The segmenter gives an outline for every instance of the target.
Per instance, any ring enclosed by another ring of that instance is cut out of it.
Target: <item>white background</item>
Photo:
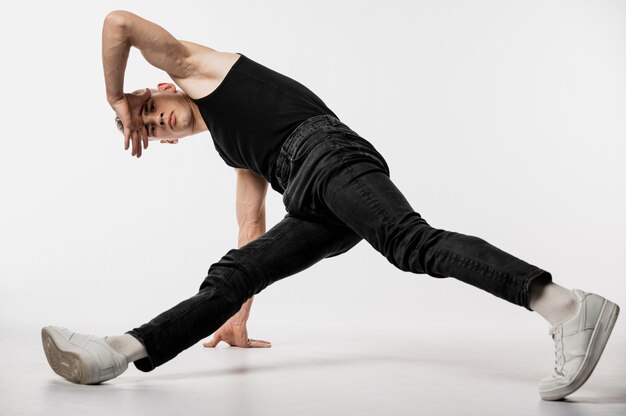
[[[176,146],[152,143],[139,161],[126,152],[105,95],[101,58],[101,27],[106,13],[117,8],[127,9],[161,25],[178,38],[203,43],[218,50],[239,52],[312,88],[344,122],[375,145],[390,164],[392,179],[419,213],[434,227],[475,235],[516,256],[551,272],[560,285],[599,293],[625,306],[626,164],[626,3],[618,1],[365,1],[151,2],[19,2],[3,10],[0,27],[2,47],[2,144],[0,152],[0,324],[6,327],[60,325],[91,333],[119,333],[139,325],[196,292],[210,265],[237,244],[234,171],[220,160],[208,133],[186,139]],[[475,327],[505,329],[526,325],[543,332],[547,325],[539,316],[458,281],[400,272],[364,241],[350,251],[269,287],[254,299],[249,336],[271,339],[277,327],[323,328],[328,324],[372,330],[394,325],[413,332],[434,324],[456,329]],[[168,81],[167,75],[148,65],[134,49],[127,66],[127,91]],[[281,195],[269,189],[267,229],[284,217]]]

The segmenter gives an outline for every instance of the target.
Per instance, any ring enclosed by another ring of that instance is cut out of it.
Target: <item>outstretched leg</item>
[[[534,308],[551,323],[550,333],[555,341],[555,366],[552,374],[540,381],[539,394],[545,400],[559,400],[572,393],[582,386],[591,374],[601,356],[619,314],[619,306],[601,296],[576,289],[570,291],[554,283],[550,273],[509,254],[480,238],[431,227],[411,206],[389,178],[389,169],[383,158],[368,142],[347,130],[329,133],[326,150],[331,149],[315,163],[315,168],[331,174],[322,176],[317,189],[323,196],[324,203],[329,211],[365,239],[399,269],[416,273],[425,273],[438,278],[453,277],[482,289],[494,295],[530,310]]]
[[[173,358],[179,353],[212,333],[237,312],[245,301],[275,281],[296,274],[321,260],[347,251],[362,239],[347,227],[297,218],[288,214],[277,224],[261,236],[240,248],[230,250],[217,262],[210,266],[208,273],[197,294],[156,317],[149,322],[128,332],[142,342],[147,352],[147,357],[134,362],[135,366],[142,371],[149,371]]]
[[[344,253],[363,239],[346,225],[328,223],[300,218],[287,214],[281,221],[261,236],[238,249],[231,249],[217,262],[212,264],[197,294],[155,317],[150,321],[118,337],[97,337],[74,333],[62,327],[46,327],[42,329],[42,340],[48,361],[55,372],[73,382],[84,384],[95,384],[116,377],[126,370],[128,362],[133,362],[140,371],[149,371],[173,358],[181,352],[212,333],[238,311],[246,300],[275,281],[297,273],[323,259]]]
[[[551,274],[512,255],[494,246],[483,239],[474,236],[432,227],[416,212],[390,179],[387,166],[378,152],[361,138],[350,133],[341,132],[329,134],[328,139],[334,150],[318,161],[318,169],[334,171],[320,183],[320,190],[328,210],[366,240],[400,270],[429,275],[438,278],[452,277],[479,288],[510,302],[529,309],[529,287],[534,280],[551,281]]]

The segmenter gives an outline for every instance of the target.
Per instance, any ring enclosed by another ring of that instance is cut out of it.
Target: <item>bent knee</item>
[[[422,219],[417,217],[412,220],[410,224],[400,227],[384,241],[384,249],[383,253],[387,260],[399,269],[403,271],[418,273],[429,273],[429,264],[434,254],[432,249],[435,245],[444,230],[434,228]]]

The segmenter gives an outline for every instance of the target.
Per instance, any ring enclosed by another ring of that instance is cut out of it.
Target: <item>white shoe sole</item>
[[[99,366],[96,360],[90,356],[91,354],[84,349],[68,342],[62,334],[52,326],[45,326],[41,332],[43,345],[46,357],[49,364],[53,371],[60,376],[74,383],[81,384],[97,384],[101,382],[97,380],[99,373]]]
[[[592,373],[596,366],[604,350],[620,311],[619,306],[605,299],[588,347],[585,357],[578,372],[569,384],[550,390],[539,391],[540,397],[544,400],[550,401],[559,400],[579,389],[585,383]]]

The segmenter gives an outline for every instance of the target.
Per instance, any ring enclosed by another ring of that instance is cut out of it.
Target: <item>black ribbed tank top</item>
[[[203,98],[193,100],[198,107],[211,135],[216,149],[228,166],[247,168],[260,175],[270,182],[274,160],[277,156],[283,142],[300,123],[313,116],[323,114],[335,115],[316,94],[300,83],[260,64],[238,52],[240,56],[215,90]]]

